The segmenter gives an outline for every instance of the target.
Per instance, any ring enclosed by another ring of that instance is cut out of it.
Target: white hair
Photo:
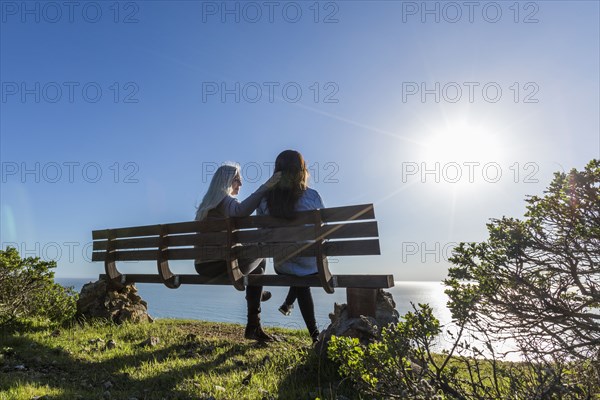
[[[210,210],[215,208],[225,197],[231,194],[233,181],[236,176],[241,176],[239,164],[228,163],[219,167],[215,172],[210,182],[208,190],[204,196],[202,201],[197,209],[195,220],[204,220]]]

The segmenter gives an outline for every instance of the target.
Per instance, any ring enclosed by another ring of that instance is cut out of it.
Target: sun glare
[[[424,151],[423,158],[428,161],[443,162],[448,162],[452,161],[457,162],[490,161],[498,162],[502,157],[502,146],[495,134],[489,130],[485,129],[472,127],[467,125],[461,125],[459,126],[444,128],[433,132],[432,136],[423,143]]]

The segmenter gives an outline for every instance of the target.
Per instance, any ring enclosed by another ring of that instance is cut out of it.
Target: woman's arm
[[[240,203],[235,197],[228,196],[223,200],[219,206],[223,214],[227,217],[243,217],[251,215],[254,210],[258,207],[265,193],[275,185],[279,180],[281,176],[281,172],[277,172],[266,182],[247,198]]]
[[[220,205],[222,213],[227,217],[243,217],[251,215],[253,211],[257,208],[261,200],[268,189],[262,185],[261,187],[240,203],[235,197],[228,196],[222,201]]]

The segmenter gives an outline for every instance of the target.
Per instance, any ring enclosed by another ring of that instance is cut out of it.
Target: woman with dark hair
[[[281,180],[266,194],[257,210],[258,215],[270,215],[281,218],[293,219],[298,211],[312,210],[324,208],[322,200],[317,191],[308,187],[309,173],[302,155],[298,152],[293,150],[286,150],[279,154],[275,162],[275,173],[281,172]],[[285,302],[280,309],[284,313],[292,307],[283,308],[292,304],[297,299],[301,313],[313,342],[318,340],[319,331],[316,322],[313,299],[309,287],[291,287]],[[285,275],[304,276],[318,273],[315,257],[296,257],[284,260],[274,257],[274,265],[276,273]]]
[[[238,195],[242,183],[239,165],[235,164],[227,164],[218,168],[212,178],[207,192],[197,210],[195,219],[199,221],[209,219],[249,216],[257,207],[263,197],[278,181],[281,175],[280,173],[274,173],[272,177],[241,203],[234,196]],[[245,338],[260,341],[273,341],[271,337],[262,330],[260,323],[260,302],[268,300],[271,296],[270,292],[263,292],[262,286],[246,286],[246,292],[247,308],[248,312],[245,333]],[[195,268],[198,274],[204,277],[207,281],[227,275],[226,260],[195,260]],[[243,274],[264,274],[266,264],[265,259],[238,259],[238,265]]]

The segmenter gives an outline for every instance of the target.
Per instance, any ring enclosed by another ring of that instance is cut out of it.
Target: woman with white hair
[[[264,195],[279,181],[281,173],[276,173],[247,198],[241,202],[236,198],[242,185],[241,175],[239,165],[227,164],[218,168],[212,178],[207,192],[197,209],[196,216],[197,221],[224,218],[249,216],[258,206]],[[246,293],[248,317],[244,338],[261,341],[270,341],[274,339],[263,331],[260,324],[260,302],[268,300],[272,295],[268,292],[263,292],[262,286],[246,286]],[[195,270],[208,280],[227,275],[226,260],[195,260]],[[265,259],[238,259],[238,265],[243,274],[264,274],[266,265]]]

